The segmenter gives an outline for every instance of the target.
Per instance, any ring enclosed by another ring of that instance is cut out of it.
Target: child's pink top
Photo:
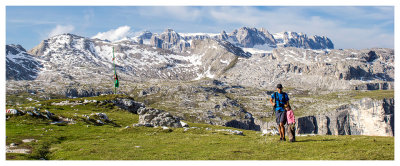
[[[290,124],[295,123],[295,117],[293,111],[294,110],[289,110],[286,112],[287,118],[287,123]]]

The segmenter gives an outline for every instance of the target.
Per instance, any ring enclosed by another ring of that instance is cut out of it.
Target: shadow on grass
[[[97,126],[110,125],[114,127],[120,127],[122,126],[114,122],[109,120],[105,120],[105,124],[103,121],[103,124],[98,123],[95,119],[90,119],[88,120],[84,118],[81,118],[81,120],[88,124],[94,125]]]
[[[294,142],[319,142],[332,141],[336,141],[334,139],[330,139],[316,140],[310,139],[307,139],[303,140],[297,140]]]

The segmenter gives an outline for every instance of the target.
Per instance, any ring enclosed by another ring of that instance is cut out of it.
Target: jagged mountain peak
[[[160,34],[160,36],[165,35],[169,35],[180,36],[179,33],[174,30],[170,28],[166,28],[168,29],[164,30],[164,32]]]
[[[264,30],[260,30],[254,27],[241,27],[241,28],[233,30],[232,33],[229,34],[228,41],[240,47],[250,48],[257,47],[263,47],[274,48],[276,47],[275,42],[275,40],[272,35],[271,35]]]
[[[107,42],[106,41],[98,39],[90,39],[86,37],[81,36],[69,33],[63,33],[65,34],[56,35],[44,40],[38,45],[27,52],[35,56],[40,56],[46,54],[48,54],[44,52],[50,48],[54,49],[58,49],[77,48],[75,49],[87,48],[89,47],[89,43],[93,41],[91,40],[98,41],[96,40],[101,41]],[[51,55],[51,50],[50,53]]]
[[[167,28],[167,30],[166,28],[164,32],[171,33],[169,32],[173,32],[177,33],[171,28]]]
[[[153,34],[153,33],[147,30],[146,30],[142,32],[138,35],[138,38],[140,38],[144,40],[145,39],[150,39]]]
[[[62,33],[64,34],[55,35],[51,37],[50,36],[47,40],[57,39],[66,38],[72,38],[74,39],[87,38],[85,37],[70,33]]]
[[[21,45],[17,44],[8,44],[10,45],[6,45],[6,50],[11,52],[15,54],[19,52],[26,52],[25,47],[24,49]]]

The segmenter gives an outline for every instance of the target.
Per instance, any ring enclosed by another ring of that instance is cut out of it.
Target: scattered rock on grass
[[[182,127],[188,127],[190,126],[186,123],[182,121],[180,121]]]
[[[100,120],[96,120],[96,123],[101,124],[106,124],[104,122]]]
[[[16,149],[12,146],[6,146],[6,153],[17,153],[28,154],[32,151],[28,149],[22,149],[24,148],[20,149]]]
[[[21,113],[21,112],[15,109],[7,109],[6,112],[6,114],[11,114],[16,115]]]
[[[172,132],[173,130],[165,126],[162,126],[163,131],[165,131]]]
[[[279,131],[275,128],[271,129],[267,129],[263,130],[261,136],[266,136],[271,135],[269,136],[279,135]]]
[[[21,141],[25,143],[33,142],[37,142],[37,140],[35,139],[25,139]]]
[[[15,147],[19,144],[13,143],[12,143],[11,142],[10,147]]]
[[[236,135],[243,135],[243,132],[242,131],[227,129],[219,129],[221,130],[216,130],[214,131],[219,131],[228,132],[229,134]]]

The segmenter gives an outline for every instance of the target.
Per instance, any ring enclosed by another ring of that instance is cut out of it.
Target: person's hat
[[[277,88],[282,89],[283,87],[280,83],[279,85],[278,83]]]

